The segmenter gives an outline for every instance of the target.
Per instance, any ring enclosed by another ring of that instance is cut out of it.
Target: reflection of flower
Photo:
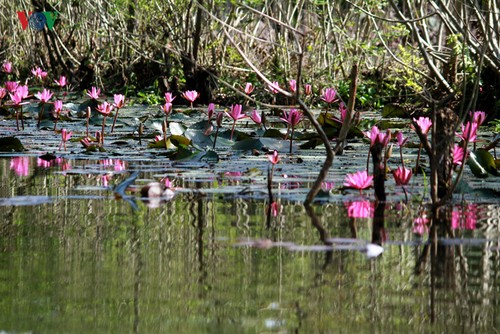
[[[373,217],[374,211],[374,203],[366,200],[364,201],[359,201],[349,202],[344,203],[347,209],[348,215],[348,217],[353,218],[368,218]]]
[[[477,216],[477,206],[474,204],[467,204],[469,205],[459,206],[455,207],[452,213],[452,220],[451,225],[453,229],[464,228],[469,230],[473,230],[476,228]]]
[[[426,216],[425,214],[421,216],[416,218],[414,221],[413,232],[417,234],[422,235],[428,231],[428,226],[429,220]]]
[[[10,165],[10,169],[14,170],[15,173],[19,176],[28,176],[29,172],[29,158],[27,157],[15,157],[11,159]]]

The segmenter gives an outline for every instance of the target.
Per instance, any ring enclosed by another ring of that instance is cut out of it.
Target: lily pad
[[[488,174],[497,175],[497,171],[495,161],[492,155],[487,151],[483,149],[478,149],[472,152],[471,151],[468,161],[470,167],[473,174],[478,177],[483,178],[488,176]]]
[[[10,152],[14,151],[17,152],[21,152],[25,150],[25,149],[21,142],[18,138],[14,137],[0,137],[0,151],[3,152]]]

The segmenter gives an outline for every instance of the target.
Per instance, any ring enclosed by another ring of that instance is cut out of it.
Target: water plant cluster
[[[12,75],[12,63],[4,62],[1,69],[6,79],[0,89],[0,102],[8,117],[15,118],[17,132],[25,129],[25,119],[33,118],[24,113],[22,108],[35,103],[39,111],[35,116],[38,129],[43,118],[48,117],[53,121],[52,131],[61,135],[59,150],[67,151],[69,142],[72,138],[89,151],[97,150],[106,151],[105,137],[114,132],[120,109],[125,107],[126,101],[124,94],[113,94],[113,102],[108,102],[95,85],[85,93],[86,100],[81,104],[85,108],[79,117],[85,119],[85,128],[69,131],[64,126],[68,115],[67,104],[68,88],[66,76],[50,80],[48,73],[38,67],[33,69],[30,77],[25,79],[23,84]],[[204,136],[211,139],[212,146],[203,149],[216,152],[219,131],[228,124],[227,130],[229,143],[234,144],[241,140],[235,134],[239,126],[248,126],[248,120],[253,121],[258,131],[253,136],[258,138],[270,137],[277,141],[289,141],[288,147],[269,151],[268,159],[272,166],[268,173],[269,215],[277,215],[279,204],[273,196],[272,181],[275,168],[285,154],[292,158],[295,151],[293,143],[297,128],[304,120],[303,110],[292,102],[289,106],[276,106],[270,109],[278,111],[278,122],[268,122],[269,112],[241,104],[233,104],[224,109],[216,108],[215,103],[209,103],[206,109],[194,108],[200,93],[190,89],[177,96],[170,92],[163,94],[164,102],[158,107],[164,117],[161,127],[161,134],[155,135],[149,146],[161,149],[175,148],[177,152],[193,145],[192,139],[169,131],[169,117],[174,113],[186,112],[190,110],[203,111],[205,119],[201,122]],[[402,131],[381,130],[376,124],[361,134],[369,141],[366,168],[345,175],[343,189],[357,189],[361,197],[347,202],[348,214],[352,217],[373,217],[376,202],[385,202],[385,181],[391,175],[396,185],[401,187],[408,203],[407,187],[415,175],[424,173],[421,163],[422,149],[430,147],[432,140],[428,137],[434,124],[430,117],[420,116],[412,119],[410,126],[419,137],[418,154],[413,167],[405,163],[404,147],[409,140]],[[476,156],[479,151],[483,160],[472,162],[479,171],[478,177],[496,173],[496,166],[490,164],[492,159],[487,151],[475,149],[478,138],[478,129],[485,122],[486,114],[481,111],[471,112],[456,134],[454,143],[449,153],[456,174],[460,175],[470,155]],[[346,119],[347,107],[334,88],[327,87],[320,90],[319,97],[323,104],[322,110],[316,117],[324,130],[333,125],[337,127],[335,132],[329,132],[330,140],[336,141],[340,128]],[[166,188],[170,192],[172,185],[167,177],[163,184],[151,185],[141,194],[145,196],[162,197]],[[11,167],[20,175],[26,175],[26,161],[21,157],[13,160]],[[93,113],[97,113],[102,119],[101,130],[90,134],[89,125]],[[276,96],[280,93],[280,83],[274,80],[264,89]],[[399,162],[395,166],[388,163],[391,159],[394,145],[399,148]],[[245,94],[249,97],[255,92],[255,85],[248,82],[243,85]],[[362,191],[375,186],[375,202],[364,196]],[[311,84],[305,84],[303,88],[306,98],[313,98],[314,92]],[[293,94],[297,93],[297,82],[293,79],[288,82],[287,90]],[[182,99],[189,105],[189,109],[174,107],[174,99]],[[427,221],[420,216],[415,219],[416,226],[425,225]],[[352,129],[362,124],[359,113],[353,125]],[[106,129],[106,121],[108,117],[114,118],[111,127]],[[109,176],[104,175],[102,182],[108,186]],[[373,173],[370,169],[370,159],[373,155]],[[382,181],[374,184],[374,176]],[[66,162],[63,169],[71,168]],[[50,163],[58,163],[59,157]],[[144,129],[139,128],[139,137]],[[118,160],[118,165],[122,166],[123,162]],[[286,131],[280,131],[285,125]],[[39,163],[46,163],[42,158]],[[415,229],[423,231],[423,227]],[[58,123],[62,129],[57,129]]]

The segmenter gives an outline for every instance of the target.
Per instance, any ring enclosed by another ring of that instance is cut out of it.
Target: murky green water
[[[500,325],[499,204],[476,203],[473,208],[474,216],[455,222],[454,228],[439,237],[436,245],[426,244],[431,231],[419,231],[412,216],[397,202],[386,209],[384,253],[370,260],[360,247],[337,247],[325,252],[321,230],[330,238],[356,238],[370,242],[374,230],[371,218],[349,218],[345,203],[329,203],[315,206],[315,211],[320,225],[312,223],[301,203],[285,196],[296,191],[282,179],[277,179],[276,188],[282,192],[279,211],[266,228],[266,194],[241,192],[253,182],[233,174],[221,179],[199,176],[202,181],[174,175],[180,171],[169,170],[178,188],[174,198],[153,209],[133,195],[136,209],[130,200],[117,200],[105,184],[115,185],[128,176],[133,163],[110,161],[70,160],[47,167],[31,156],[26,167],[12,164],[12,158],[0,158],[0,330],[9,333],[33,332],[160,333],[327,332],[494,332]],[[161,172],[153,168],[150,172],[142,172],[134,184],[138,189]],[[148,163],[140,167],[147,171]],[[105,180],[102,175],[114,176]]]

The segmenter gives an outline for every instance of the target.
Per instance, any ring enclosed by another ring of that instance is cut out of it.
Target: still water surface
[[[162,203],[144,203],[137,194],[128,199],[117,200],[107,186],[117,184],[129,175],[126,163],[71,160],[47,167],[32,156],[25,167],[13,164],[11,157],[0,158],[0,333],[67,333],[71,332],[114,333],[178,333],[352,332],[388,333],[396,332],[495,332],[500,326],[499,203],[481,203],[453,210],[460,215],[446,233],[430,231],[415,225],[413,215],[400,203],[392,203],[386,209],[383,254],[371,259],[363,252],[373,233],[372,218],[349,218],[347,204],[336,202],[314,206],[317,222],[313,224],[300,201],[282,195],[277,216],[272,217],[270,227],[266,226],[267,199],[257,191],[251,194],[240,190],[251,184],[238,175],[215,181],[202,175],[197,179],[172,177],[178,189],[174,198]],[[162,173],[154,169],[142,173],[133,185],[138,189]],[[324,238],[349,247],[325,247]],[[439,234],[435,244],[427,242],[434,233]],[[283,186],[282,193],[293,192],[292,186]],[[353,236],[361,241],[352,243]]]

